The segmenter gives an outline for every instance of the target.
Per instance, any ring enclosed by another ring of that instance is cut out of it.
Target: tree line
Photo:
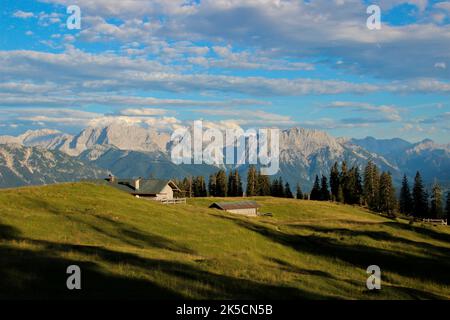
[[[227,174],[225,170],[220,170],[215,173],[210,175],[207,183],[203,176],[190,177],[175,181],[180,188],[184,191],[187,197],[204,197],[208,196],[217,197],[240,197],[244,196],[244,192],[243,185],[240,174],[237,170],[232,170]],[[247,175],[247,185],[245,191],[245,195],[249,197],[256,196],[268,196],[294,198],[289,183],[284,183],[281,177],[271,181],[270,177],[261,174],[260,170],[257,170],[255,166],[250,166]],[[298,194],[299,188],[297,188],[297,196]]]
[[[316,175],[313,186],[309,194],[303,192],[300,183],[296,185],[295,196],[291,189],[291,186],[280,177],[272,179],[264,175],[254,166],[250,166],[247,172],[247,185],[244,193],[241,177],[237,170],[232,170],[227,174],[225,170],[220,170],[210,175],[207,184],[204,176],[186,178],[176,183],[186,192],[187,197],[237,197],[267,196],[322,201],[330,201],[354,205],[366,206],[373,211],[386,214],[393,217],[397,212],[419,218],[439,218],[450,213],[450,192],[447,193],[445,209],[442,200],[444,191],[436,181],[429,193],[424,186],[420,172],[417,171],[412,189],[405,174],[402,181],[399,199],[397,197],[390,172],[381,172],[373,162],[369,161],[361,175],[357,166],[348,167],[345,161],[339,166],[336,161],[331,168],[329,177]]]

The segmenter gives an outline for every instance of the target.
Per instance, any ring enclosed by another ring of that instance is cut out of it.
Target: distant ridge
[[[280,137],[280,171],[278,175],[291,184],[301,183],[305,189],[310,188],[316,175],[328,175],[330,167],[336,162],[346,161],[349,166],[357,165],[361,170],[370,159],[383,170],[390,172],[398,184],[404,172],[411,177],[420,169],[424,178],[429,183],[436,179],[450,186],[450,166],[449,145],[440,145],[428,139],[414,144],[399,138],[389,139],[378,139],[371,137],[360,139],[335,138],[323,131],[296,127],[282,131]],[[177,178],[193,175],[202,175],[207,176],[219,167],[206,165],[174,165],[170,159],[170,133],[128,124],[115,123],[107,125],[86,128],[76,135],[71,135],[48,129],[29,131],[17,137],[0,136],[0,143],[14,143],[26,146],[38,146],[45,149],[58,151],[66,155],[101,168],[105,171],[110,170],[113,174],[133,177],[142,176],[147,177],[151,175],[158,178]],[[247,170],[248,165],[242,165],[236,168],[243,173]],[[234,166],[221,166],[225,168],[234,168]]]

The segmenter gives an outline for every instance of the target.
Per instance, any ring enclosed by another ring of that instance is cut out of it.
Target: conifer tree
[[[186,176],[183,181],[184,191],[185,189],[186,195],[187,197],[192,198],[194,195],[193,191],[193,187],[192,178],[191,177],[187,178]]]
[[[352,170],[352,192],[351,203],[354,204],[361,205],[363,192],[361,177],[358,167],[355,166]]]
[[[379,208],[380,212],[386,213],[390,216],[395,216],[396,202],[395,194],[395,190],[393,186],[391,174],[387,172],[383,172],[380,177],[379,196]]]
[[[209,176],[208,189],[209,196],[214,197],[216,196],[216,176],[217,175],[213,174]]]
[[[446,204],[446,208],[447,224],[449,224],[450,222],[450,190],[447,194]]]
[[[312,189],[310,193],[310,200],[321,200],[321,188],[318,175],[316,175],[314,184]]]
[[[233,170],[230,170],[228,177],[227,190],[227,196],[231,197],[235,197],[237,192],[237,190],[235,190],[236,183],[235,182],[235,178]]]
[[[330,186],[332,198],[333,201],[338,201],[338,195],[340,182],[339,173],[338,163],[336,162],[335,162],[331,170],[330,175]]]
[[[271,195],[274,197],[284,197],[284,193],[285,193],[284,189],[283,180],[280,176],[279,178],[275,178],[272,183],[271,191]]]
[[[328,182],[326,176],[322,175],[321,184],[320,196],[320,200],[325,201],[329,201],[330,199],[330,193],[328,189]]]
[[[427,216],[428,206],[428,198],[424,188],[421,176],[419,171],[417,171],[414,181],[413,192],[412,197],[413,195],[413,213],[415,217],[423,217]]]
[[[287,198],[294,198],[288,182],[286,182],[284,189],[284,197]]]
[[[412,214],[413,208],[413,202],[411,193],[407,176],[405,175],[404,175],[401,188],[399,202],[399,211],[403,214],[409,215]]]
[[[344,202],[344,196],[343,189],[341,184],[339,184],[338,188],[338,192],[336,200],[337,202],[342,203]]]
[[[234,173],[233,184],[234,196],[238,197],[242,197],[243,195],[243,189],[241,179],[238,170],[236,169]]]
[[[224,170],[220,170],[216,175],[216,196],[219,197],[226,197],[227,195],[227,176],[225,171]]]
[[[369,161],[364,171],[364,175],[363,196],[364,200],[370,210],[378,211],[379,198],[379,182],[380,178],[378,169],[376,165],[374,165],[372,161]]]
[[[271,181],[271,195],[272,197],[276,197],[277,196],[277,192],[278,188],[277,189],[278,179],[276,178]]]
[[[296,198],[300,200],[304,199],[304,196],[299,183],[298,185],[297,183],[296,190]]]
[[[260,174],[262,173],[258,170],[257,174],[258,186],[258,190],[257,194],[260,196],[270,196],[271,194],[271,185],[270,181],[269,176]]]
[[[431,201],[431,205],[430,214],[431,218],[441,218],[443,214],[442,197],[442,190],[440,186],[437,182],[435,182],[432,188]]]
[[[207,191],[205,179],[203,176],[199,176],[198,180],[199,188],[199,196],[202,197],[206,197],[207,195]]]
[[[247,183],[246,196],[249,197],[256,196],[258,188],[257,187],[257,176],[256,169],[254,165],[251,165],[248,170],[247,177]]]
[[[193,192],[194,197],[201,197],[202,195],[202,177],[200,176],[196,176],[198,177],[193,178],[192,182],[192,186]]]
[[[277,196],[280,197],[285,197],[284,183],[282,178],[280,175],[279,180],[277,186]]]
[[[346,161],[343,161],[341,166],[340,179],[339,179],[343,194],[343,202],[346,203],[348,202],[349,196],[349,178]]]

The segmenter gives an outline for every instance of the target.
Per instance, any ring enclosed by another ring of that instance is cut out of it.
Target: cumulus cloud
[[[83,9],[86,26],[81,32],[81,36],[88,41],[114,40],[126,43],[137,41],[150,46],[155,43],[165,44],[165,52],[168,56],[176,52],[176,48],[167,44],[187,39],[218,42],[230,44],[234,47],[246,47],[269,52],[275,57],[308,58],[328,57],[322,61],[331,66],[335,65],[335,60],[351,61],[350,65],[344,64],[340,66],[350,72],[366,74],[382,78],[397,79],[405,79],[417,77],[435,77],[449,79],[450,74],[441,72],[427,63],[439,58],[445,63],[450,63],[450,30],[444,25],[437,25],[426,21],[404,25],[391,25],[384,23],[382,29],[376,32],[369,31],[366,26],[366,2],[361,0],[334,1],[324,0],[307,1],[303,0],[227,0],[221,1],[213,0],[191,1],[176,0],[172,1],[123,1],[119,2],[80,0],[79,4]],[[250,60],[244,53],[234,53],[235,61],[229,52],[227,59],[217,60],[204,58],[204,53],[199,57],[190,59],[192,63],[214,66],[218,64],[224,67],[234,68],[238,66],[253,68],[259,62]],[[416,6],[421,13],[430,7],[427,0],[388,0],[380,2],[384,13],[402,4],[410,4]],[[434,4],[434,7],[444,10],[448,7],[447,2]],[[49,2],[66,5],[71,1],[61,0],[45,0]],[[312,67],[307,64],[300,64],[296,68],[307,69]],[[108,18],[119,19],[119,23],[108,22]],[[295,66],[284,66],[289,69]]]

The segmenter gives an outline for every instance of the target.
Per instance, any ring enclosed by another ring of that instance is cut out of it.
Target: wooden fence
[[[186,204],[186,198],[175,198],[173,199],[163,199],[159,201],[163,204]]]
[[[447,225],[447,220],[445,219],[431,219],[425,218],[421,220],[423,221],[422,222],[433,224],[436,224]]]

